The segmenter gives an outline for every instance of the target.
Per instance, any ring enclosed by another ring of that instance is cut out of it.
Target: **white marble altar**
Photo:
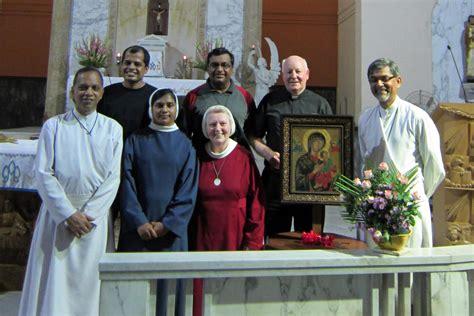
[[[206,278],[205,289],[205,315],[312,315],[316,312],[323,315],[410,315],[411,308],[423,315],[467,315],[474,310],[474,301],[470,300],[474,290],[472,279],[474,268],[474,246],[467,246],[414,249],[399,257],[377,254],[368,249],[344,251],[328,250],[238,252],[126,253],[106,254],[100,262],[100,277],[102,281],[101,304],[101,314],[126,315],[125,311],[138,311],[142,315],[150,315],[153,310],[153,280],[160,278]],[[191,316],[191,282],[188,282],[187,297],[187,314]]]

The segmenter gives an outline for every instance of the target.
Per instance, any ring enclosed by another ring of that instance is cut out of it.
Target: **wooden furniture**
[[[435,193],[433,197],[433,233],[435,246],[472,244],[474,240],[472,226],[474,222],[474,184],[473,180],[474,156],[474,103],[463,104],[441,103],[431,116],[438,128],[441,137],[443,160],[446,172],[446,178]]]

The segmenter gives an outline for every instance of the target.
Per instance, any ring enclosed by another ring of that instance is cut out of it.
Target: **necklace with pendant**
[[[216,176],[213,182],[215,186],[220,186],[221,182],[221,179],[219,177],[221,171],[225,163],[227,158],[225,158],[218,171],[215,165],[214,161],[212,161],[212,163],[215,175]]]
[[[94,122],[90,130],[88,130],[74,113],[74,111],[72,111],[72,113],[74,117],[80,125],[82,129],[84,129],[87,134],[90,136],[97,122],[98,115],[96,112],[96,117]]]

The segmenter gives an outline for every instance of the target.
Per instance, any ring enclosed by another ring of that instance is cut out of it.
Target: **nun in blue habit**
[[[178,112],[178,99],[175,93],[170,89],[157,89],[149,98],[149,115],[152,121],[147,128],[139,130],[130,135],[125,142],[123,156],[123,177],[120,189],[121,213],[121,230],[118,247],[119,252],[188,251],[188,242],[187,229],[195,204],[198,185],[198,164],[195,151],[190,141],[184,133],[180,131],[175,122]],[[157,288],[156,315],[167,315],[167,292],[168,284],[167,280],[157,280]],[[177,280],[175,308],[175,315],[185,315],[185,280]]]

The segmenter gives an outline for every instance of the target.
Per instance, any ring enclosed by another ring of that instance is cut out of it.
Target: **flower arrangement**
[[[404,174],[400,174],[394,165],[381,162],[376,170],[369,169],[364,171],[364,179],[356,178],[353,180],[341,174],[337,175],[333,182],[334,189],[342,194],[343,204],[347,207],[343,216],[346,220],[352,223],[359,223],[365,225],[372,237],[376,243],[391,241],[391,235],[404,234],[409,233],[411,229],[415,224],[416,217],[421,215],[418,210],[418,205],[420,198],[417,192],[410,192],[414,184],[417,171],[417,167],[415,166]]]
[[[196,46],[196,60],[193,64],[193,68],[201,69],[205,71],[207,70],[207,59],[209,52],[216,48],[225,46],[224,45],[224,41],[220,38],[218,38],[213,41],[211,40],[207,40],[203,43],[198,43]]]
[[[111,54],[110,46],[107,40],[103,40],[96,34],[91,34],[90,37],[86,38],[83,37],[82,40],[76,43],[75,48],[79,64],[83,66],[92,66],[98,68],[105,68],[108,64],[109,58]]]
[[[330,234],[324,235],[325,236],[316,233],[312,230],[308,233],[307,233],[303,231],[301,237],[303,244],[321,246],[325,248],[329,248],[332,247],[335,236]]]

